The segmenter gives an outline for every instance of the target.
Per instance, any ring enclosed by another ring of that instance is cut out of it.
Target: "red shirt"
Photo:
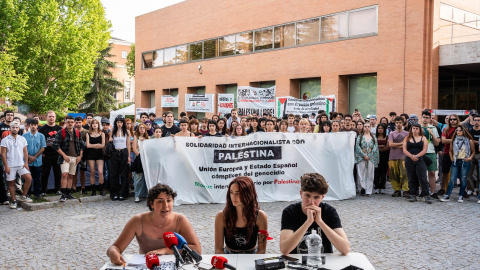
[[[446,128],[442,134],[442,137],[445,137],[446,139],[450,139],[452,138],[455,131],[457,127],[450,127],[450,128],[447,132]],[[445,155],[449,155],[450,145],[450,143],[444,145],[444,150],[443,154]]]

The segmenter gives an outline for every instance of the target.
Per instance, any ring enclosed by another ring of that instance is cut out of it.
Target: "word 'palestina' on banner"
[[[355,187],[353,177],[355,132],[347,132],[343,133],[313,133],[308,134],[288,133],[257,133],[244,137],[205,137],[201,138],[191,137],[170,137],[141,141],[141,158],[148,189],[159,183],[168,184],[178,192],[177,203],[224,203],[229,181],[238,176],[250,176],[255,183],[259,201],[264,202],[297,200],[300,187],[300,176],[306,173],[317,172],[323,175],[329,183],[330,187],[325,199],[330,200],[348,199],[355,196]]]

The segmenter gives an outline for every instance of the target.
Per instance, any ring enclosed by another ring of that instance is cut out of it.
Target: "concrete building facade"
[[[388,115],[389,111],[418,113],[424,108],[435,108],[458,109],[457,105],[444,105],[441,100],[446,95],[456,95],[441,89],[440,48],[443,44],[480,40],[480,1],[443,0],[393,1],[360,0],[356,1],[274,0],[240,2],[229,0],[189,0],[152,12],[136,18],[136,78],[137,82],[135,101],[137,107],[157,107],[157,114],[167,110],[185,111],[185,93],[235,93],[237,86],[269,87],[276,85],[276,96],[311,97],[318,95],[337,95],[337,111],[350,113],[357,109],[364,114]],[[179,95],[179,108],[161,108],[161,95]],[[472,66],[463,67],[474,74]],[[475,109],[480,97],[476,94]],[[463,22],[461,22],[459,12],[463,12]],[[456,36],[448,41],[454,31]],[[474,86],[466,92],[474,91]],[[452,18],[447,14],[450,9]]]

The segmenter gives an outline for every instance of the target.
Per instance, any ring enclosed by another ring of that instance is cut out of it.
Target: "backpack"
[[[62,129],[62,140],[65,140],[66,134],[66,129]],[[74,129],[76,132],[77,138],[80,138],[80,135],[78,130]]]

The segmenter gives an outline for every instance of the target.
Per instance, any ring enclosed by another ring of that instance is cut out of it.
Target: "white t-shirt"
[[[12,135],[8,135],[8,136],[1,140],[1,147],[3,147],[7,149],[6,153],[7,161],[9,167],[13,167],[24,166],[24,155],[23,151],[24,147],[28,145],[27,141],[26,140],[23,136],[17,135],[15,139]]]
[[[293,126],[291,127],[287,127],[288,132],[290,133],[294,133],[295,131],[295,127]]]

